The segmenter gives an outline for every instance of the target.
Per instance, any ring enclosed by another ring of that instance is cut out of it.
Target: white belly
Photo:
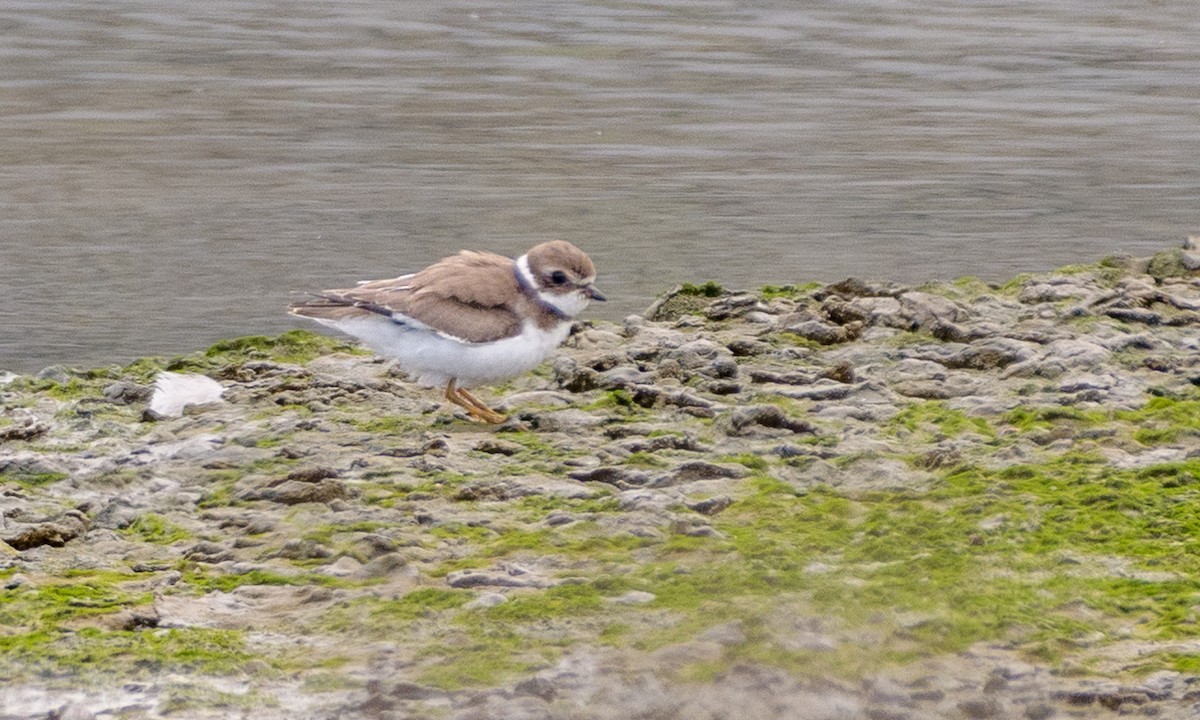
[[[419,330],[395,323],[384,317],[363,317],[327,324],[357,338],[381,356],[392,358],[419,384],[430,387],[444,386],[453,378],[458,386],[468,388],[496,383],[529,371],[541,363],[566,339],[571,327],[571,322],[561,322],[547,332],[530,323],[525,323],[522,333],[512,338],[489,343],[467,343],[426,330]]]

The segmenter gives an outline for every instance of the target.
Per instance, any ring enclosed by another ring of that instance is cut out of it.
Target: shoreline
[[[1139,712],[1184,719],[1200,711],[1200,643],[1194,639],[1200,482],[1200,261],[1190,244],[1147,259],[1117,258],[991,284],[971,278],[914,287],[859,281],[730,292],[714,285],[682,286],[624,323],[588,322],[542,368],[487,393],[515,419],[497,428],[474,426],[342,339],[301,331],[224,341],[201,353],[90,370],[51,369],[0,383],[0,506],[0,611],[10,629],[0,636],[0,719],[73,712],[75,717],[364,717],[530,718],[721,717],[1051,718]],[[161,370],[206,374],[225,386],[224,401],[188,408],[180,418],[147,419],[149,385]]]

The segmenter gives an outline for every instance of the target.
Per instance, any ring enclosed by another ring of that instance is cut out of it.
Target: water
[[[283,315],[290,292],[400,274],[467,246],[515,255],[544,238],[568,238],[591,253],[611,302],[588,315],[618,320],[676,282],[713,279],[732,287],[861,276],[912,282],[970,274],[997,279],[1120,252],[1149,254],[1200,230],[1200,14],[1193,0],[1061,0],[940,3],[933,0],[548,2],[359,0],[338,2],[131,0],[6,0],[0,17],[0,369],[33,371],[54,363],[84,366],[190,351],[231,335],[275,333],[301,324]]]

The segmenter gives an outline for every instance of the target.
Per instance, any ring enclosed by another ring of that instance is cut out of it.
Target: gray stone
[[[755,405],[736,409],[728,418],[728,425],[727,432],[731,435],[748,435],[760,428],[780,430],[795,434],[815,433],[815,428],[808,422],[788,417],[779,406],[771,405]]]
[[[557,689],[554,683],[547,679],[538,677],[533,677],[517,683],[513,690],[514,694],[536,696],[548,702],[553,700],[557,693]]]
[[[16,550],[21,551],[44,546],[55,547],[62,547],[87,532],[90,522],[83,513],[76,510],[70,510],[55,518],[47,520],[33,520],[29,522],[22,522],[10,514],[0,532],[0,539]]]
[[[1029,359],[1033,356],[1034,352],[1028,343],[1004,338],[992,338],[973,343],[943,358],[930,358],[952,369],[966,369],[986,371],[1004,368],[1011,364]]]
[[[686,462],[676,467],[667,477],[667,484],[671,485],[721,478],[741,478],[747,476],[748,470],[742,465],[720,465],[698,460]]]
[[[643,591],[631,590],[619,596],[609,598],[609,602],[626,605],[635,605],[646,604],[654,601],[657,597],[652,593]]]
[[[781,322],[780,330],[790,332],[823,345],[831,345],[853,341],[862,334],[864,326],[860,321],[854,321],[841,326],[828,324],[815,320],[808,319],[796,321],[785,320]]]
[[[247,500],[266,500],[286,505],[295,505],[305,503],[328,503],[335,500],[347,497],[348,493],[344,482],[326,479],[315,483],[297,480],[288,480],[276,486],[244,493],[241,497]]]
[[[650,475],[644,472],[632,470],[628,468],[609,466],[569,473],[569,478],[583,482],[599,482],[613,485],[621,489],[626,489],[644,486],[651,481]]]
[[[82,703],[73,701],[66,704],[54,711],[48,716],[53,720],[94,720],[95,714]]]
[[[543,588],[552,586],[554,582],[534,574],[523,574],[513,575],[508,572],[492,571],[462,570],[449,573],[446,577],[447,584],[453,588],[501,587],[522,588]]]
[[[966,319],[966,312],[955,303],[947,298],[919,291],[908,291],[899,296],[899,300],[902,310],[915,327],[927,330],[939,325],[954,323]]]

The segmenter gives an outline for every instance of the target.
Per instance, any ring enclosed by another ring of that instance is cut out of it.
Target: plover
[[[421,386],[445,388],[445,399],[465,409],[471,417],[489,423],[501,423],[507,418],[467,391],[478,386],[497,383],[535,368],[567,338],[574,318],[592,302],[606,299],[594,286],[595,268],[587,254],[565,240],[538,244],[516,260],[489,252],[461,251],[420,271],[391,279],[360,282],[356,288],[321,291],[291,305],[289,313],[314,320],[357,338],[381,356],[395,359],[399,367]]]

